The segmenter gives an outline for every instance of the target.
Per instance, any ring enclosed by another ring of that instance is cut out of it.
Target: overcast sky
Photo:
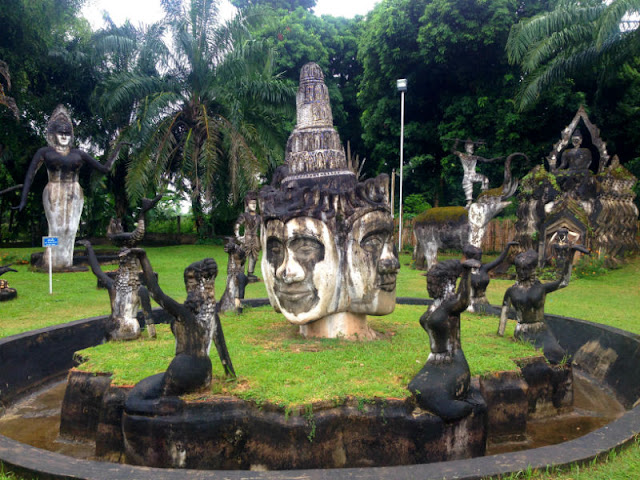
[[[113,21],[120,26],[128,17],[134,25],[141,23],[149,24],[161,19],[163,14],[160,4],[160,0],[87,0],[82,12],[84,17],[88,19],[94,29],[100,28],[103,24],[102,19],[102,10],[108,11]],[[317,0],[314,12],[319,15],[326,14],[351,18],[356,15],[363,15],[369,12],[379,0]],[[224,16],[231,16],[234,9],[226,0],[222,0],[222,11]]]

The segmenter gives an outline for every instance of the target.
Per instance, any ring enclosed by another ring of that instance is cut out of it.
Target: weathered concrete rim
[[[273,471],[267,472],[237,471],[211,471],[152,468],[76,459],[32,447],[0,435],[0,460],[18,473],[37,476],[41,478],[101,480],[147,479],[172,480],[177,479],[280,480],[379,479],[410,480],[418,478],[439,480],[446,479],[471,480],[513,473],[531,468],[535,469],[588,462],[632,441],[640,434],[640,404],[610,424],[577,439],[556,445],[523,451],[464,460],[408,466],[342,469]],[[91,323],[94,328],[103,328],[103,316],[28,332],[0,340],[0,345],[48,332],[67,329]],[[640,336],[622,330],[568,317],[548,315],[552,319],[602,330],[610,335],[623,336],[637,344],[640,351]],[[416,298],[398,298],[398,304],[428,305],[430,301]],[[255,299],[250,302],[255,306],[264,305],[265,299]],[[498,311],[498,307],[491,307],[492,311]],[[5,368],[12,368],[3,361]]]

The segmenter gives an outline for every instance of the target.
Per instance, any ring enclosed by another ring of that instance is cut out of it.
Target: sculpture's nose
[[[292,255],[286,255],[285,261],[283,263],[276,271],[276,276],[284,282],[284,283],[289,284],[296,282],[302,281],[305,277],[304,270],[300,264],[294,259]]]
[[[400,266],[398,258],[395,247],[391,242],[385,242],[381,255],[378,262],[378,271],[385,274],[398,272]]]

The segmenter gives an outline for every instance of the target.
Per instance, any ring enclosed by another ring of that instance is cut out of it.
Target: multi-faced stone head
[[[354,172],[349,169],[339,137],[333,126],[328,93],[320,68],[315,64],[307,64],[302,68],[297,98],[297,124],[287,143],[286,164],[279,172],[278,179],[260,192],[260,208],[264,226],[261,233],[264,252],[262,266],[265,283],[271,302],[291,323],[306,324],[339,312],[348,312],[379,315],[391,312],[395,305],[395,284],[399,263],[393,245],[393,223],[390,213],[387,175],[383,175],[365,182],[358,182]]]

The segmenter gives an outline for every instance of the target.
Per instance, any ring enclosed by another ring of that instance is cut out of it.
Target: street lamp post
[[[398,251],[398,255],[400,255],[402,248],[402,216],[403,194],[403,154],[404,132],[404,96],[407,89],[407,79],[397,79],[397,89],[401,94],[401,121],[400,144],[400,167],[399,206],[399,230]]]

